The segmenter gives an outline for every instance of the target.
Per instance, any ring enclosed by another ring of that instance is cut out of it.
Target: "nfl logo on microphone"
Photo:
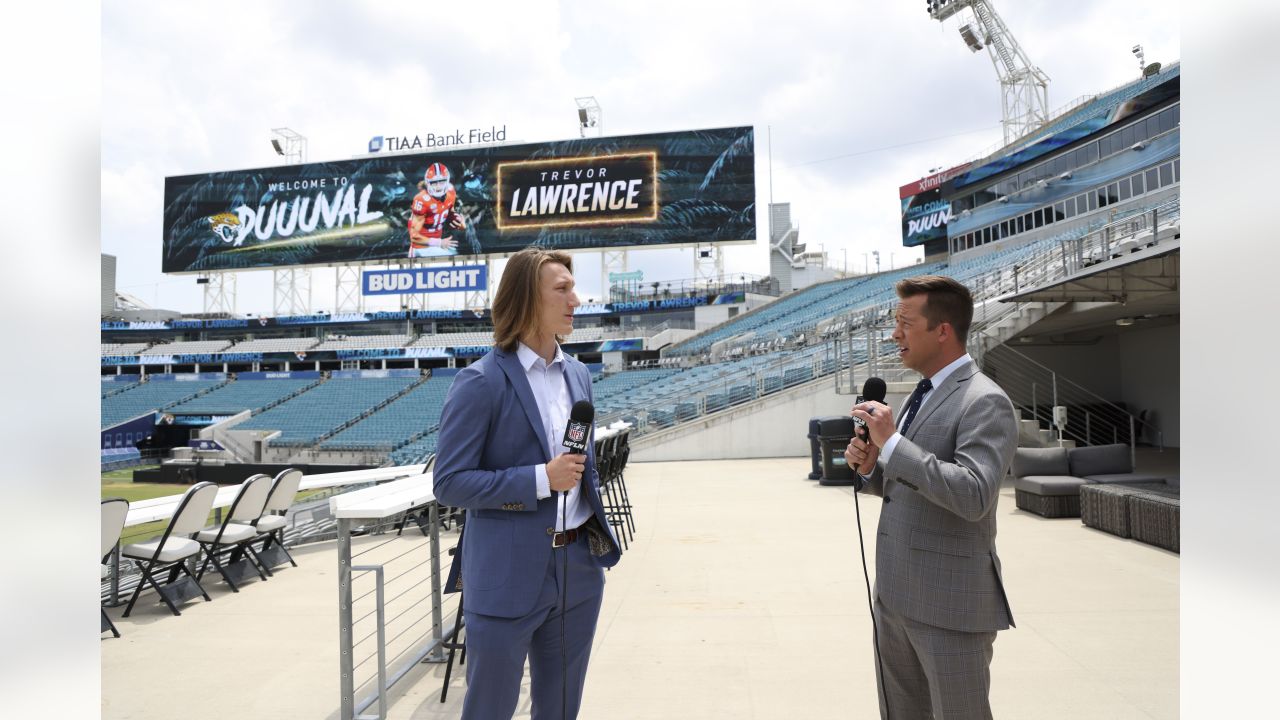
[[[586,432],[586,427],[587,426],[575,423],[570,425],[568,434],[571,441],[577,443],[581,443],[584,441]]]

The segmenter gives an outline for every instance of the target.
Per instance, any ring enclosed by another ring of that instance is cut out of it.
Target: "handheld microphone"
[[[594,418],[594,409],[591,403],[585,400],[579,400],[572,407],[562,443],[568,450],[569,454],[586,454],[587,440]]]
[[[572,407],[562,443],[564,447],[568,448],[567,453],[581,455],[586,454],[588,438],[594,419],[594,407],[588,400],[578,400]],[[568,576],[568,552],[563,554],[560,613],[562,676],[562,717],[567,717],[567,662],[565,632],[565,612],[568,602],[567,594]],[[560,523],[562,527],[567,527],[565,521],[565,505],[562,501]],[[562,498],[567,497],[567,492],[561,492]]]
[[[880,678],[884,677],[881,652],[879,647],[878,628],[872,602],[872,592],[865,557],[865,545],[862,531],[859,505],[855,495],[855,511],[857,522],[860,551],[866,585],[869,611],[873,628],[873,640],[877,665],[880,671]],[[856,403],[871,401],[883,403],[887,392],[885,381],[877,377],[869,377],[864,384],[862,392],[856,399]],[[865,421],[853,416],[854,434],[865,442],[871,442]],[[886,719],[889,717],[887,694],[882,681],[880,687]],[[856,491],[861,491],[863,483],[862,479],[854,470],[857,481]],[[873,415],[873,408],[868,412]]]
[[[888,387],[883,379],[876,377],[871,377],[866,380],[861,394],[856,397],[855,403],[861,403],[867,401],[884,402]],[[865,442],[870,442],[869,433],[864,420],[855,416],[852,419],[855,426],[855,433],[857,437]]]

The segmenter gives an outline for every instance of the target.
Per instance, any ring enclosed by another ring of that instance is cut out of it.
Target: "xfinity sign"
[[[423,135],[406,136],[386,135],[373,136],[368,143],[368,152],[372,154],[384,152],[404,152],[448,148],[473,144],[500,143],[507,140],[507,129],[505,123],[501,128],[494,126],[487,128],[456,129],[450,132],[429,132]]]
[[[409,294],[440,292],[456,292],[483,291],[487,289],[487,267],[483,265],[468,266],[449,266],[434,268],[418,268],[407,270],[389,270],[363,271],[363,295]]]

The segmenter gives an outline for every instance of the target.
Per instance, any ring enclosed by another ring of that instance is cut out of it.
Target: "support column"
[[[220,271],[207,274],[202,278],[207,281],[204,285],[204,313],[209,314],[220,314],[232,315],[236,314],[236,284],[237,276],[235,272]]]
[[[360,267],[355,265],[340,265],[335,267],[335,296],[334,313],[359,313],[364,312],[364,298],[362,291]]]

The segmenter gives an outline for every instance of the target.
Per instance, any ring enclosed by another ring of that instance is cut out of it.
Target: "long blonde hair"
[[[513,352],[522,337],[529,337],[538,332],[540,302],[540,286],[541,270],[544,264],[551,262],[563,265],[572,273],[572,256],[567,252],[536,247],[528,247],[512,255],[505,266],[492,308],[495,344],[505,352]],[[563,342],[563,337],[557,336],[557,342]]]

